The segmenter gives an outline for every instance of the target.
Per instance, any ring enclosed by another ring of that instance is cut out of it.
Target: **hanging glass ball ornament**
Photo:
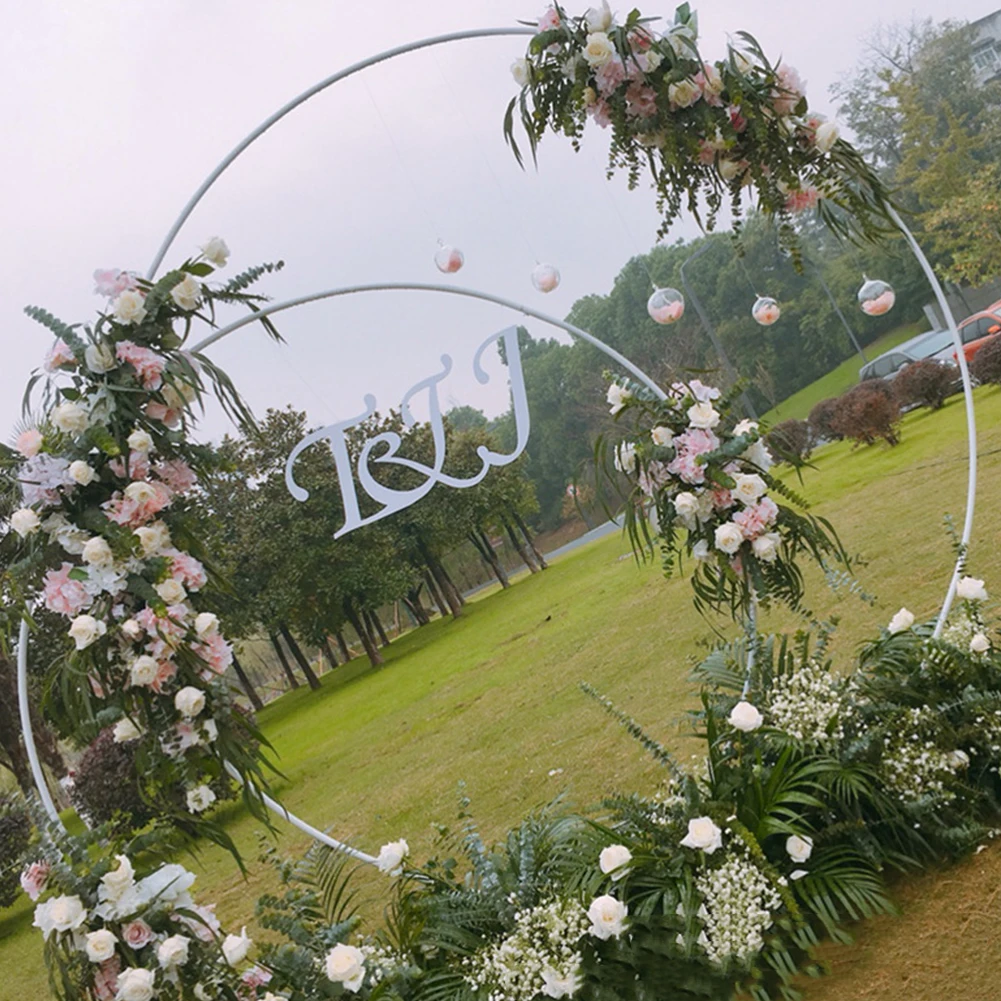
[[[439,271],[446,274],[451,274],[460,270],[464,263],[464,256],[461,250],[450,245],[440,243],[434,257],[435,264]]]
[[[546,263],[539,263],[534,268],[531,274],[532,283],[536,290],[543,293],[548,293],[554,290],[559,286],[561,278],[559,270],[553,265]]]
[[[655,322],[665,325],[673,324],[683,316],[685,308],[684,298],[680,292],[673,288],[657,288],[648,299],[647,306],[648,313]]]
[[[882,316],[891,310],[895,303],[895,293],[891,285],[884,281],[865,278],[864,282],[859,290],[857,296],[860,307],[864,313],[870,316]]]
[[[781,309],[778,302],[774,298],[767,296],[759,296],[756,300],[752,308],[751,313],[753,318],[760,326],[772,326],[781,316]]]

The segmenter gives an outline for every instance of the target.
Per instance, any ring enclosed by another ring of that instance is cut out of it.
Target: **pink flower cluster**
[[[77,366],[77,360],[70,347],[63,339],[58,339],[47,354],[43,364],[45,371],[51,374],[64,368],[69,368]]]
[[[674,438],[674,444],[676,451],[675,457],[667,467],[669,472],[690,484],[702,484],[705,480],[705,468],[697,462],[698,457],[716,450],[719,446],[719,439],[710,431],[699,429],[692,429]]]
[[[149,476],[150,464],[148,453],[132,450],[128,456],[127,465],[125,459],[119,458],[109,461],[109,467],[114,475],[122,479],[143,480]]]
[[[162,376],[166,366],[166,359],[160,354],[148,348],[140,346],[129,340],[123,340],[117,345],[116,354],[119,361],[130,364],[134,369],[144,388],[150,390],[158,390],[163,384]]]
[[[100,964],[95,972],[93,990],[96,1001],[115,1001],[118,989],[118,975],[121,971],[121,957],[117,954]]]
[[[188,591],[196,591],[204,587],[207,581],[207,575],[203,566],[200,562],[189,554],[175,549],[164,550],[164,555],[169,557],[171,561],[170,573],[172,578],[185,586]]]
[[[793,114],[805,91],[805,83],[795,69],[783,63],[777,69],[777,78],[778,88],[773,92],[772,103],[776,113],[782,116],[788,116]]]
[[[26,458],[32,458],[39,454],[43,440],[41,432],[36,429],[32,428],[20,433],[15,442],[15,447],[18,452]]]
[[[36,901],[44,889],[51,871],[51,866],[46,860],[32,862],[20,875],[20,883],[23,890],[32,901]]]
[[[49,570],[44,579],[42,597],[43,603],[48,610],[69,618],[75,617],[92,603],[92,599],[81,582],[70,579],[69,575],[75,568],[71,563],[63,563],[59,570]]]
[[[172,492],[166,484],[159,482],[148,483],[150,490],[133,495],[117,493],[102,505],[107,517],[118,525],[137,528],[151,521],[165,508],[170,505],[173,498]]]
[[[149,638],[146,649],[149,654],[158,660],[170,657],[180,644],[187,632],[186,619],[188,615],[188,607],[182,604],[168,607],[166,616],[162,617],[158,616],[152,607],[147,606],[138,613],[135,618]]]
[[[99,269],[94,272],[93,277],[95,284],[95,293],[106,298],[115,298],[125,291],[135,289],[137,285],[136,277],[129,272],[116,269]]]
[[[733,522],[739,526],[746,540],[752,540],[762,534],[773,525],[778,515],[778,507],[772,499],[766,496],[760,499],[756,504],[746,507],[732,517]]]
[[[208,674],[203,674],[203,679],[208,680],[213,675],[222,675],[233,662],[233,652],[231,646],[220,633],[215,633],[203,643],[194,647],[194,652],[206,662]]]
[[[19,478],[25,505],[46,507],[56,505],[60,502],[59,489],[76,486],[68,472],[70,461],[62,457],[48,454],[37,454],[21,467]]]
[[[180,459],[162,461],[156,465],[154,472],[174,493],[179,495],[187,493],[197,482],[197,476],[187,463]]]
[[[806,185],[801,188],[789,191],[787,195],[785,206],[788,211],[795,213],[806,211],[814,208],[819,200],[819,191],[814,185]]]

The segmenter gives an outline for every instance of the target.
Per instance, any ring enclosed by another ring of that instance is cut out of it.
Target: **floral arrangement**
[[[623,380],[612,381],[606,394],[612,416],[621,422],[632,421],[627,435],[611,448],[613,472],[609,467],[607,442],[598,443],[599,467],[611,477],[624,474],[631,488],[626,504],[627,526],[638,548],[651,541],[645,513],[660,544],[666,572],[671,573],[684,553],[696,563],[692,579],[697,604],[749,615],[755,603],[778,599],[798,608],[804,590],[797,559],[805,552],[823,566],[832,561],[849,562],[829,522],[805,514],[806,503],[769,472],[774,462],[757,422],[732,417],[733,394],[724,397],[720,390],[695,380],[673,384],[663,402],[642,387]]]
[[[266,820],[260,793],[264,786],[260,736],[246,715],[237,710],[224,674],[233,657],[219,621],[201,598],[212,574],[200,559],[189,510],[200,472],[212,464],[212,451],[189,441],[194,409],[210,384],[230,413],[244,421],[250,417],[226,377],[204,356],[184,349],[194,322],[212,323],[217,303],[241,303],[252,308],[259,298],[245,291],[254,280],[281,265],[255,268],[215,287],[205,281],[228,260],[226,243],[215,237],[195,256],[153,284],[123,271],[97,271],[95,290],[107,303],[92,326],[68,326],[37,307],[26,310],[57,336],[41,370],[33,375],[25,403],[43,378],[39,417],[31,419],[2,458],[9,479],[19,483],[23,504],[10,518],[11,527],[24,541],[25,556],[13,572],[38,590],[43,607],[65,619],[69,650],[58,664],[54,685],[72,730],[113,725],[115,741],[136,743],[141,789],[158,814],[189,833],[207,835],[232,849],[228,835],[205,816],[228,764],[242,781],[245,801]]]
[[[760,209],[778,220],[781,242],[796,255],[794,216],[815,206],[825,222],[841,234],[855,230],[870,238],[889,227],[886,211],[888,197],[880,181],[855,150],[839,136],[837,125],[809,112],[804,83],[792,66],[771,63],[752,36],[739,31],[739,44],[728,44],[727,58],[708,63],[699,52],[697,15],[687,3],[677,8],[673,23],[660,30],[636,9],[618,24],[606,0],[581,16],[572,16],[557,2],[539,18],[525,57],[512,64],[512,73],[521,90],[508,106],[504,124],[506,137],[521,162],[514,132],[516,111],[533,152],[549,128],[579,145],[588,118],[612,132],[609,172],[625,168],[634,187],[642,171],[649,170],[663,218],[658,236],[663,236],[684,208],[700,219],[703,205],[708,208],[706,227],[711,229],[726,196],[738,221],[748,192],[753,188]]]

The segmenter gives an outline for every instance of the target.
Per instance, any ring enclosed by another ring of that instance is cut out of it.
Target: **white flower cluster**
[[[360,950],[364,957],[364,964],[373,988],[385,979],[391,979],[408,966],[406,958],[393,951],[390,947],[376,943],[366,943],[361,946]]]
[[[579,972],[582,960],[578,945],[589,926],[588,916],[578,902],[567,900],[554,900],[536,907],[519,911],[515,916],[515,929],[509,936],[465,961],[465,981],[476,990],[484,990],[489,1001],[530,1001],[541,993],[550,998],[571,997],[581,985]]]
[[[981,742],[986,745],[993,754],[1001,756],[1001,708],[977,717],[974,722],[978,728],[978,735]]]
[[[677,822],[679,813],[684,810],[687,804],[686,800],[680,789],[680,783],[673,778],[656,791],[652,797],[645,802],[648,820],[659,826],[667,826]]]
[[[770,693],[767,714],[772,725],[800,741],[811,743],[839,741],[843,738],[842,707],[843,683],[819,664],[809,663],[789,674],[779,677],[773,685]]]
[[[906,719],[894,736],[885,738],[882,765],[887,786],[902,802],[911,803],[926,799],[945,801],[955,798],[955,794],[947,785],[959,764],[952,754],[942,750],[927,735],[934,720],[930,707],[907,709]]]
[[[743,961],[759,952],[764,944],[763,934],[772,924],[774,911],[781,905],[781,898],[773,885],[745,851],[734,852],[720,867],[704,872],[696,881],[696,887],[704,899],[704,912],[701,908],[698,916],[704,916],[704,934],[699,936],[698,942],[713,962],[722,963],[728,959]]]

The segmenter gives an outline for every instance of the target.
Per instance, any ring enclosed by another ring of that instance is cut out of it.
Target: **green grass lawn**
[[[317,694],[303,688],[284,696],[260,713],[262,728],[281,753],[279,798],[313,824],[370,851],[391,838],[406,837],[419,859],[431,844],[431,822],[454,820],[457,782],[464,780],[485,834],[496,836],[530,809],[564,791],[576,805],[587,806],[617,787],[651,791],[662,776],[657,766],[576,687],[580,680],[590,681],[680,754],[690,754],[679,718],[694,699],[688,671],[711,638],[711,626],[733,631],[726,622],[708,623],[692,611],[688,582],[663,579],[655,565],[637,566],[621,536],[613,536],[559,559],[546,573],[522,577],[512,589],[481,594],[459,621],[438,621],[393,643],[383,669],[371,670],[362,660],[326,675]],[[855,450],[840,442],[821,450],[799,487],[837,526],[848,549],[864,557],[858,579],[878,600],[874,608],[824,588],[818,574],[812,574],[814,614],[843,620],[834,650],[847,666],[858,643],[905,604],[917,613],[932,613],[946,590],[951,552],[941,524],[945,513],[961,518],[965,479],[962,401],[954,398],[941,413],[914,412],[904,420],[902,445]],[[973,548],[973,570],[1001,588],[1001,551],[992,501],[1001,486],[1001,391],[978,390],[982,457],[981,514]],[[0,915],[0,1001],[47,998],[40,943],[30,926],[31,908],[25,899]],[[252,925],[253,902],[271,878],[265,866],[253,863],[247,883],[240,880],[228,855],[209,847],[196,860],[198,898],[217,902],[224,923]],[[825,1000],[899,997],[899,993],[861,993],[866,977],[849,964],[841,977],[817,988]],[[234,808],[227,817],[228,830],[253,860],[258,824]],[[943,965],[966,962],[956,937],[941,936],[920,946],[924,962],[935,948]],[[293,854],[308,843],[297,832],[282,826],[280,848]],[[922,930],[885,921],[874,928],[887,942],[902,928],[912,937]],[[1001,923],[994,921],[987,933],[992,957],[1001,957]],[[766,616],[766,627],[788,627],[795,621],[785,612]],[[911,982],[909,1001],[940,1001]],[[975,867],[948,878],[980,879]],[[998,958],[984,959],[985,966],[997,973]],[[991,996],[969,989],[963,1000]],[[931,909],[928,921],[942,919],[941,909]]]
[[[854,354],[825,376],[800,390],[763,415],[762,420],[770,425],[789,419],[806,419],[811,409],[821,400],[840,395],[858,383],[860,369],[863,363],[858,354]],[[901,326],[885,334],[864,349],[867,357],[870,361],[911,337],[915,336],[928,326],[924,320]]]

